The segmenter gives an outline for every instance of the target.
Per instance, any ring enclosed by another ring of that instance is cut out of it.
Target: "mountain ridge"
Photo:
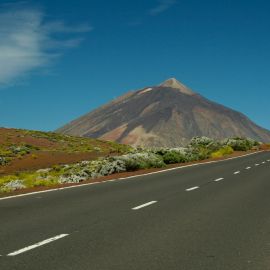
[[[219,139],[230,137],[249,137],[264,142],[270,142],[270,132],[252,122],[248,117],[241,113],[220,104],[214,102],[194,92],[186,86],[174,78],[171,78],[156,86],[146,87],[136,91],[131,91],[71,122],[56,131],[58,132],[72,135],[105,139],[138,146],[160,146],[173,147],[186,144],[193,136],[206,136]]]

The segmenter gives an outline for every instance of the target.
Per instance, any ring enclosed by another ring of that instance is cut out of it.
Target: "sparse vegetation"
[[[163,157],[163,159],[166,164],[183,163],[187,161],[188,161],[188,160],[185,155],[186,154],[183,154],[177,151],[168,151]]]
[[[223,147],[219,149],[219,150],[212,153],[211,156],[213,158],[219,158],[233,153],[234,151],[232,147],[230,146],[223,146]]]
[[[52,166],[49,160],[54,160],[55,164],[58,160],[59,164],[76,162],[89,158],[95,159],[102,156],[123,154],[127,153],[131,150],[130,146],[88,138],[83,138],[64,135],[52,132],[46,132],[26,130],[0,128],[0,171],[5,173],[8,164],[12,164],[14,168],[12,172],[16,172],[16,168],[20,167],[20,170],[27,170],[32,169],[33,160],[35,160],[35,168],[47,166]],[[31,168],[26,166],[26,159]],[[23,162],[23,166],[16,166]]]
[[[225,140],[225,144],[230,146],[236,151],[247,151],[253,148],[254,147],[259,146],[259,143],[251,139],[248,139],[236,137],[236,138],[229,139]]]
[[[31,188],[41,186],[50,186],[58,184],[71,183],[78,183],[87,180],[122,172],[133,171],[141,169],[165,167],[168,164],[182,163],[212,158],[219,158],[231,154],[235,151],[246,151],[252,149],[257,149],[261,145],[257,142],[249,139],[240,138],[236,138],[219,141],[204,137],[194,137],[186,147],[172,148],[144,149],[135,149],[127,146],[109,142],[109,153],[115,152],[114,156],[101,157],[95,160],[84,161],[73,164],[65,165],[57,164],[47,169],[42,169],[32,172],[26,172],[0,177],[0,192],[9,192],[20,189],[27,188]],[[33,149],[38,150],[29,145],[24,145],[19,147],[10,147],[5,151],[9,151],[7,155],[0,158],[0,162],[5,163],[5,158],[20,153],[21,156],[23,151],[31,153],[33,159],[39,158],[32,151]],[[61,139],[66,142],[68,141],[69,147],[75,147],[71,140],[78,144],[80,139],[67,136],[65,141],[62,136],[53,134],[51,138],[46,132],[46,135],[52,140],[57,140]],[[100,146],[92,146],[94,151],[103,151],[102,145],[106,142],[98,141]],[[40,138],[44,133],[41,132],[33,133]]]

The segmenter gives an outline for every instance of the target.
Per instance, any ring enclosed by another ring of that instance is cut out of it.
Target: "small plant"
[[[0,165],[3,166],[8,164],[8,162],[7,158],[3,157],[0,157]]]
[[[1,186],[0,190],[3,192],[8,192],[26,188],[26,187],[23,180],[21,180],[15,179],[17,180],[12,180],[8,182]]]
[[[219,158],[233,153],[234,151],[232,147],[230,146],[225,146],[223,147],[217,151],[212,153],[211,156],[213,158]]]
[[[37,159],[39,157],[35,154],[33,154],[30,156],[34,159]]]
[[[59,165],[55,165],[51,168],[55,171],[58,172],[60,172],[61,168],[61,166]]]

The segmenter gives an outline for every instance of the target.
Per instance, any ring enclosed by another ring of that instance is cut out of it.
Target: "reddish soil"
[[[63,152],[43,151],[39,151],[25,156],[21,159],[17,159],[13,160],[10,164],[4,166],[0,166],[0,175],[6,175],[24,171],[31,171],[51,167],[55,165],[64,164],[69,164],[79,162],[85,160],[92,160],[105,155],[94,153],[67,153]],[[36,155],[33,158],[32,154]]]
[[[12,129],[0,128],[0,144],[5,143],[9,141],[13,144],[18,145],[23,144],[27,144],[34,145],[38,147],[45,147],[51,149],[53,149],[60,145],[56,142],[53,142],[45,138],[38,138],[28,135],[23,135],[22,131],[14,129]]]
[[[116,155],[119,153],[113,153],[114,149],[108,142],[99,140],[73,137],[67,140],[61,138],[49,133],[43,133],[37,134],[33,131],[5,128],[0,128],[0,146],[4,148],[11,145],[23,145],[28,144],[39,149],[21,157],[13,157],[9,164],[7,165],[0,166],[0,176],[3,175],[13,174],[24,171],[31,171],[39,169],[51,167],[54,165],[76,163],[85,160],[92,160],[102,156],[111,155]],[[103,151],[86,151],[90,147],[98,147]],[[85,143],[85,148],[80,148],[82,141]],[[44,138],[36,136],[45,136]],[[78,152],[74,150],[78,149]]]
[[[125,178],[126,177],[140,175],[153,172],[162,171],[171,168],[183,167],[184,166],[194,164],[198,164],[205,163],[211,161],[225,160],[234,157],[243,156],[247,154],[252,153],[259,152],[255,150],[250,150],[252,151],[242,152],[237,152],[237,151],[232,154],[222,158],[213,158],[205,160],[198,162],[198,161],[186,163],[174,164],[169,165],[165,168],[157,168],[147,169],[130,172],[126,172],[114,174],[108,176],[102,177],[96,179],[92,179],[76,184],[61,184],[50,187],[41,187],[31,188],[20,190],[18,190],[14,192],[6,194],[0,194],[0,197],[4,197],[27,193],[31,192],[40,191],[58,188],[66,187],[71,186],[75,186],[88,183],[95,183],[107,181],[113,179]],[[268,150],[269,152],[269,147]]]
[[[270,150],[270,144],[264,144],[260,146],[261,151],[262,150],[267,150],[265,151]]]

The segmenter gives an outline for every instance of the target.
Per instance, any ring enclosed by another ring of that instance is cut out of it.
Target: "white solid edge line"
[[[136,210],[140,209],[144,207],[146,207],[155,203],[157,203],[157,201],[150,201],[150,202],[137,206],[133,208],[132,209],[132,210]]]
[[[240,173],[240,171],[237,171],[233,173],[235,174],[235,175]]]
[[[199,188],[199,186],[196,186],[186,189],[186,191],[191,191]]]
[[[223,180],[225,179],[223,178],[219,178],[214,180],[216,182]]]
[[[24,248],[13,252],[8,254],[7,256],[15,256],[28,251],[47,244],[62,238],[67,236],[70,234],[61,234],[56,236],[45,240],[37,243],[35,244]]]
[[[234,157],[222,160],[203,162],[205,163],[197,163],[178,167],[167,169],[166,169],[159,171],[148,173],[137,175],[120,178],[108,180],[107,181],[88,183],[82,184],[65,187],[51,189],[40,191],[38,191],[27,193],[12,196],[4,197],[0,198],[0,201],[3,200],[11,199],[21,197],[29,196],[38,194],[43,193],[58,191],[64,190],[67,189],[77,188],[87,186],[93,185],[107,183],[105,182],[110,182],[121,181],[125,179],[135,178],[149,175],[161,173],[174,170],[187,168],[188,167],[192,167],[200,165],[204,165],[223,162],[230,160],[237,159],[260,153],[265,152],[263,149],[262,151],[260,151],[236,157]]]

